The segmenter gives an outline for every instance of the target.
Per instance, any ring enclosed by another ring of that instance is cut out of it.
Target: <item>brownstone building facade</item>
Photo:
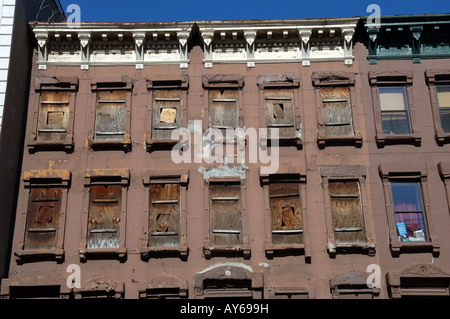
[[[447,196],[449,170],[446,128],[450,78],[448,39],[435,39],[437,30],[447,30],[448,16],[438,15],[426,23],[423,17],[385,17],[377,27],[368,26],[363,18],[127,24],[84,23],[77,29],[58,23],[38,23],[32,25],[37,41],[30,96],[22,171],[9,275],[1,284],[2,298],[39,297],[80,298],[109,296],[115,298],[201,298],[223,297],[315,299],[346,298],[392,298],[412,296],[449,296],[449,203]],[[411,53],[401,57],[393,48],[402,40]],[[388,45],[389,32],[394,32],[397,40]],[[177,128],[190,138],[181,142]],[[182,147],[185,153],[172,152]],[[231,130],[238,135],[225,136]]]

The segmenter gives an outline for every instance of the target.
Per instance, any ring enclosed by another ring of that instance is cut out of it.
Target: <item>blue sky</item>
[[[382,1],[372,0],[368,1],[358,0],[341,1],[337,0],[274,0],[270,1],[260,0],[172,0],[59,0],[65,12],[70,4],[78,4],[81,9],[81,22],[156,22],[202,20],[246,20],[275,19],[318,18],[330,18],[358,16],[371,14],[366,11],[368,5],[374,3],[381,7],[381,15],[450,13],[450,0],[396,0]],[[65,14],[69,16],[71,12]]]

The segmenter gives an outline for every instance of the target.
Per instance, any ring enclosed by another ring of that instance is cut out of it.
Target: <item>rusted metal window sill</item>
[[[265,249],[266,255],[268,258],[272,258],[274,256],[275,252],[281,252],[285,253],[292,252],[298,252],[305,251],[306,244],[282,244],[284,245],[278,244],[265,244]]]
[[[149,153],[150,152],[155,149],[163,149],[168,147],[172,147],[177,144],[182,142],[182,140],[162,139],[155,139],[147,138],[146,141],[146,149]]]
[[[328,246],[328,252],[331,258],[335,258],[336,254],[346,252],[346,253],[350,252],[355,253],[363,253],[368,255],[372,257],[375,256],[375,244],[368,242],[364,243],[350,243],[346,244],[340,243],[339,244],[333,243],[329,243]]]

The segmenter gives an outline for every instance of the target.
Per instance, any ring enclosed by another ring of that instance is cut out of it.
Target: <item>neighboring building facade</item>
[[[442,70],[450,55],[444,43],[437,59],[384,61],[381,52],[387,47],[382,34],[390,22],[383,18],[376,44],[361,18],[161,23],[84,23],[77,29],[61,23],[39,23],[31,24],[38,44],[32,70],[28,116],[9,276],[1,282],[2,298],[38,297],[77,298],[108,296],[114,298],[209,298],[218,297],[314,299],[343,298],[384,298],[430,293],[448,297],[449,261],[450,218],[446,193],[447,170],[445,138],[433,140],[434,122],[407,125],[412,113],[400,107],[422,71],[438,99],[437,119],[445,117],[447,79]],[[422,92],[421,115],[431,120],[435,100]],[[178,128],[191,138],[183,153],[171,151],[184,145],[171,135]],[[79,272],[81,276],[80,287],[68,287],[67,278]],[[379,269],[381,287],[368,284],[372,271]],[[448,16],[437,16],[433,27],[447,28]],[[227,129],[246,133],[246,140],[224,135]],[[429,25],[419,16],[409,18],[427,25],[422,35],[427,37]],[[408,168],[407,163],[413,153],[419,159]],[[397,224],[401,235],[405,225],[406,237],[397,237]],[[397,66],[410,71],[404,76]],[[214,128],[215,140],[207,134]],[[390,203],[391,189],[395,206]],[[237,162],[244,155],[245,163]]]
[[[21,158],[24,131],[28,101],[31,66],[35,38],[28,25],[28,21],[65,21],[65,16],[61,9],[59,2],[54,0],[0,0],[0,7],[0,174],[1,178],[0,189],[0,205],[2,209],[0,216],[0,274],[3,278],[7,274],[9,262],[11,241],[16,205]]]

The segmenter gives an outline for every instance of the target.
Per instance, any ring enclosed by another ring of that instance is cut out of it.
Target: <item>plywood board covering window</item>
[[[89,207],[87,248],[118,248],[119,246],[120,215],[121,211],[122,185],[91,185],[90,194],[90,203]]]
[[[238,111],[238,89],[210,89],[209,94],[209,106],[210,124],[211,128],[224,129],[233,129],[238,127],[239,116]]]
[[[42,91],[39,111],[37,139],[39,141],[65,141],[69,122],[69,102],[71,93],[62,91],[58,92],[52,91]]]
[[[336,244],[358,244],[366,242],[363,213],[360,192],[360,186],[358,181],[330,181],[328,186],[329,190],[334,237]]]
[[[322,106],[322,114],[325,136],[350,136],[354,135],[353,127],[351,103],[350,100],[350,91],[349,87],[336,87],[320,87],[320,95]]]
[[[303,243],[303,223],[301,214],[300,195],[300,187],[298,182],[294,182],[278,183],[274,182],[269,184],[270,210],[271,215],[272,237],[272,244],[299,244]]]
[[[171,134],[174,129],[180,128],[182,119],[182,94],[181,90],[154,90],[153,95],[153,139],[171,139]]]
[[[150,206],[149,210],[150,214],[149,219],[149,247],[162,246],[178,246],[180,243],[180,183],[164,183],[150,184]]]
[[[293,95],[293,89],[264,89],[264,95],[265,111],[266,123],[268,130],[268,136],[271,137],[270,131],[273,129],[279,129],[279,137],[291,137],[295,136],[295,117]]]
[[[242,245],[242,220],[241,197],[241,186],[239,182],[225,182],[221,183],[210,183],[210,201],[211,245],[227,246]]]
[[[123,90],[114,90],[108,91],[97,91],[97,102],[95,116],[95,140],[120,140],[124,139],[126,127],[126,111],[127,91]]]
[[[24,247],[25,250],[46,250],[55,249],[57,245],[61,209],[62,187],[37,187],[30,190],[29,202],[25,236]]]

